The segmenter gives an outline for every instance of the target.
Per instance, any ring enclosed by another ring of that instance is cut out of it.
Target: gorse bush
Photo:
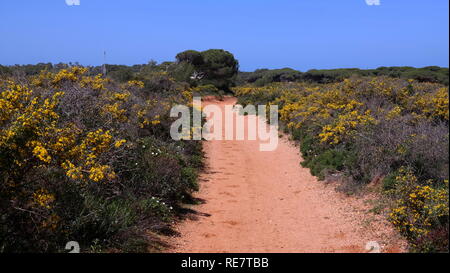
[[[412,170],[407,168],[401,168],[395,178],[396,187],[390,193],[398,198],[395,206],[390,214],[390,218],[393,223],[399,230],[411,243],[414,250],[422,252],[443,251],[448,251],[448,239],[446,244],[443,240],[448,232],[449,195],[448,180],[445,180],[441,183],[431,180],[420,183]]]
[[[419,251],[446,251],[448,244],[448,228],[449,124],[449,102],[448,87],[439,84],[381,77],[353,78],[330,84],[278,83],[262,87],[246,86],[235,88],[234,91],[242,104],[275,104],[279,106],[281,119],[286,131],[299,141],[304,160],[302,164],[310,169],[312,174],[324,180],[331,174],[340,174],[347,178],[349,184],[362,186],[374,180],[382,179],[386,196],[394,201],[391,218],[392,222],[411,243],[413,249]]]
[[[0,81],[0,252],[62,252],[67,241],[78,241],[86,250],[95,244],[95,249],[106,247],[120,247],[120,240],[126,245],[127,232],[131,234],[134,228],[144,222],[151,222],[153,226],[162,226],[173,214],[174,208],[191,192],[197,189],[195,168],[201,167],[201,145],[196,142],[173,142],[169,135],[170,118],[169,111],[173,104],[188,104],[189,91],[167,94],[144,91],[145,82],[134,80],[119,84],[100,75],[90,77],[86,68],[75,67],[54,73],[45,70],[34,76],[19,78],[7,78]]]

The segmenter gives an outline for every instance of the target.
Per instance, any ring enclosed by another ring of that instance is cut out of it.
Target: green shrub
[[[392,190],[396,188],[396,178],[398,175],[398,173],[397,172],[393,172],[384,177],[382,187],[384,191],[388,191]]]
[[[199,190],[199,186],[197,180],[198,175],[196,169],[190,167],[186,167],[181,170],[181,178],[183,181],[183,182],[187,184],[188,188],[193,189],[191,190],[197,191]]]
[[[318,176],[320,180],[325,180],[325,175],[327,171],[343,171],[345,165],[346,155],[346,151],[333,150],[329,150],[312,158],[306,162],[305,166],[310,168],[311,174],[315,176]]]

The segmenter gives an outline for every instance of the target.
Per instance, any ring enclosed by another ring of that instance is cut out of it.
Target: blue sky
[[[430,65],[449,66],[449,0],[381,0],[381,6],[368,6],[364,0],[80,0],[80,6],[68,6],[64,0],[0,0],[0,64],[6,65],[45,62],[78,62],[85,65],[97,65],[103,62],[103,51],[107,50],[107,62],[117,64],[135,64],[146,63],[151,59],[161,62],[173,59],[178,52],[188,49],[203,50],[213,48],[222,48],[233,53],[240,62],[241,70],[248,71],[258,68],[274,68],[291,67],[303,71],[314,68],[341,68],[345,67],[374,68],[381,66],[410,66],[421,67]]]

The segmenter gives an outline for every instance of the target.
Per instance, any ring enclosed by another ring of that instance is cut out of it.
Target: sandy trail
[[[201,179],[201,189],[196,197],[205,200],[204,204],[192,206],[199,214],[181,223],[178,228],[181,236],[171,239],[171,252],[194,253],[219,252],[246,253],[277,252],[295,252],[300,253],[309,252],[366,252],[365,247],[368,241],[378,241],[382,246],[382,251],[387,252],[401,251],[396,240],[390,240],[394,234],[387,223],[377,220],[372,223],[367,221],[367,207],[363,201],[344,196],[311,175],[308,169],[301,167],[299,149],[283,136],[275,152],[259,152],[259,141],[205,141],[204,146],[207,168]],[[236,98],[227,98],[223,101],[211,100],[203,104],[215,104],[222,107],[236,102]]]

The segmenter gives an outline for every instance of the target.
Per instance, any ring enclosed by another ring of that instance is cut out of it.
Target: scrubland
[[[336,70],[299,72],[287,69],[238,72],[239,64],[232,54],[223,50],[189,51],[177,54],[176,61],[132,66],[107,66],[108,76],[101,75],[101,67],[41,64],[26,66],[0,67],[0,252],[63,252],[67,241],[78,241],[84,252],[133,252],[160,251],[165,245],[157,239],[160,234],[173,234],[174,223],[185,210],[182,203],[196,203],[190,194],[199,189],[197,178],[203,166],[202,141],[173,141],[170,136],[170,126],[174,120],[169,114],[172,106],[180,104],[191,106],[193,95],[223,95],[231,91],[243,105],[278,105],[282,129],[299,143],[303,159],[302,165],[321,180],[339,181],[339,189],[348,194],[361,194],[374,190],[380,197],[372,211],[385,215],[409,243],[411,252],[439,252],[448,250],[449,109],[448,68],[429,67],[421,69],[407,68],[381,68],[374,70]]]
[[[156,243],[155,234],[170,233],[173,219],[177,215],[180,202],[190,202],[190,193],[198,188],[197,174],[202,165],[202,151],[200,142],[174,142],[169,136],[171,121],[169,111],[173,104],[189,104],[191,97],[189,90],[163,73],[152,73],[150,80],[156,77],[165,80],[154,81],[164,92],[147,92],[142,81],[132,80],[121,83],[99,75],[90,75],[88,69],[79,66],[52,72],[45,70],[36,75],[4,77],[0,82],[0,252],[63,252],[67,241],[77,241],[84,252],[122,251],[128,252],[156,251],[162,246]]]
[[[278,105],[284,130],[299,142],[304,160],[302,165],[309,168],[312,174],[323,180],[340,180],[340,190],[350,194],[362,193],[366,190],[375,188],[381,197],[376,212],[385,214],[396,228],[410,243],[410,251],[425,252],[448,251],[448,241],[449,193],[448,189],[449,165],[449,108],[448,87],[437,83],[420,82],[413,80],[383,77],[352,77],[339,82],[326,84],[297,82],[271,83],[261,87],[248,84],[233,89],[241,104],[271,104]],[[375,183],[376,187],[366,187]]]

